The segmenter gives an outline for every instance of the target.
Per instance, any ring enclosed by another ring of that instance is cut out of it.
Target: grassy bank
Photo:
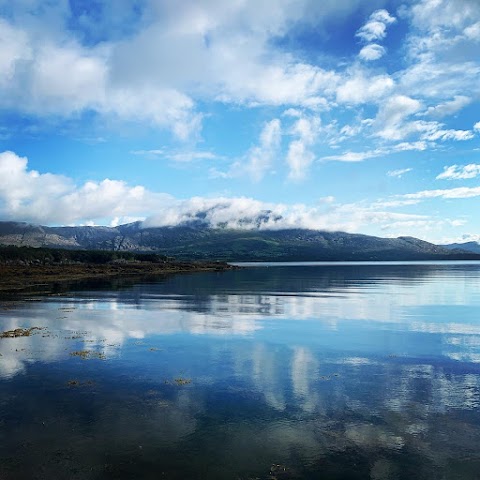
[[[149,276],[185,272],[208,271],[221,271],[234,268],[222,262],[179,262],[165,256],[126,252],[84,251],[72,251],[56,249],[39,249],[27,247],[7,247],[0,249],[0,292],[7,293],[17,293],[47,288],[56,283],[101,278]]]

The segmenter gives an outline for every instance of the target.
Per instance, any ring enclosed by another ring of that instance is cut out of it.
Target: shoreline
[[[133,263],[89,264],[30,265],[8,264],[0,265],[0,294],[11,296],[17,294],[21,295],[26,293],[31,294],[37,289],[63,283],[87,280],[123,278],[199,272],[221,272],[240,268],[221,262],[178,262],[177,261],[162,263],[137,262]],[[45,293],[43,289],[41,293]]]

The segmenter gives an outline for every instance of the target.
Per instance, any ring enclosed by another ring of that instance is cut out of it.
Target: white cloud
[[[244,197],[228,198],[206,198],[196,197],[187,200],[171,202],[168,210],[164,207],[159,213],[148,218],[144,223],[145,227],[174,225],[200,217],[210,225],[215,226],[225,226],[229,228],[255,228],[276,230],[280,229],[301,228],[341,231],[358,231],[361,226],[376,224],[380,225],[386,222],[419,220],[428,218],[423,215],[398,213],[377,209],[373,206],[358,204],[332,205],[330,201],[325,204],[321,202],[317,208],[300,204],[291,205],[275,203],[267,203]]]
[[[428,107],[426,114],[434,118],[442,118],[453,114],[459,111],[472,102],[471,98],[461,95],[457,95],[452,100],[438,105],[434,107]]]
[[[440,220],[435,219],[431,220],[411,220],[394,222],[386,224],[382,226],[382,230],[398,230],[409,231],[421,229],[425,231],[431,230],[433,229],[437,230],[445,226],[456,226],[456,227],[464,225],[465,221],[459,220]]]
[[[195,111],[195,103],[191,98],[173,89],[151,89],[145,88],[139,91],[135,90],[122,90],[112,89],[110,96],[102,107],[101,113],[113,115],[125,121],[135,121],[171,129],[179,139],[184,140],[197,133],[201,125],[202,115]]]
[[[260,141],[258,146],[251,148],[247,155],[246,162],[244,168],[254,181],[260,181],[272,166],[279,151],[281,139],[281,125],[280,120],[274,119],[265,124],[260,135]]]
[[[372,61],[377,60],[384,56],[386,51],[384,47],[380,45],[376,44],[369,44],[363,47],[359,53],[359,57],[364,60],[368,61]]]
[[[453,165],[444,167],[444,171],[435,178],[437,179],[465,179],[474,178],[480,175],[480,164],[469,164],[467,165]]]
[[[18,7],[30,29],[25,30],[11,22],[0,20],[0,66],[3,75],[0,84],[1,107],[39,117],[50,116],[70,116],[89,111],[127,121],[139,122],[170,129],[177,137],[184,140],[199,133],[202,118],[193,99],[198,98],[251,105],[297,105],[313,109],[329,108],[326,96],[333,94],[339,76],[335,72],[297,61],[291,56],[272,49],[269,40],[272,36],[280,34],[289,26],[302,18],[308,0],[286,1],[261,6],[253,2],[227,3],[214,1],[197,4],[186,2],[173,8],[166,0],[147,4],[149,23],[121,40],[113,38],[90,47],[80,44],[62,24],[69,15],[68,7],[50,6],[50,14],[58,13],[58,18],[50,25],[43,9],[35,19]],[[337,11],[336,5],[312,8],[319,14]]]
[[[473,131],[480,132],[480,122],[477,122],[474,126],[473,128],[475,130]]]
[[[427,150],[428,146],[427,142],[423,141],[418,141],[414,142],[402,142],[393,146],[393,150],[398,151],[422,151]]]
[[[172,152],[167,154],[167,158],[176,162],[190,162],[198,160],[215,160],[219,158],[219,156],[212,152],[208,151],[183,151],[179,152]]]
[[[76,186],[70,178],[59,175],[49,174],[42,174],[34,170],[28,170],[27,159],[18,156],[12,152],[2,152],[0,156],[0,213],[3,219],[21,220],[40,223],[59,224],[84,223],[91,221],[95,222],[114,217],[137,216],[145,216],[154,205],[170,197],[164,194],[153,194],[141,186],[128,186],[125,182],[121,181],[106,179],[100,182],[87,182],[81,186]]]
[[[429,114],[437,118],[455,113],[467,99],[459,92],[478,92],[478,63],[472,54],[467,61],[454,62],[451,58],[436,59],[430,55],[416,56],[413,65],[390,76],[369,69],[359,70],[358,64],[327,68],[320,62],[310,63],[273,46],[272,39],[283,35],[300,23],[322,27],[323,23],[334,17],[339,18],[355,11],[363,3],[359,0],[343,1],[280,0],[276,2],[224,2],[214,0],[176,4],[163,0],[143,3],[138,21],[124,36],[115,33],[120,26],[116,18],[129,23],[135,16],[134,9],[125,2],[119,7],[106,5],[96,19],[85,14],[78,31],[66,27],[72,16],[68,2],[49,2],[49,9],[39,9],[40,2],[31,0],[26,2],[15,2],[11,7],[16,13],[0,24],[0,68],[3,74],[0,83],[0,107],[38,116],[72,116],[91,111],[123,121],[141,122],[159,128],[169,128],[180,140],[196,136],[201,128],[202,119],[196,99],[247,105],[284,106],[294,112],[300,109],[325,110],[335,108],[334,99],[341,103],[354,105],[379,102],[398,88],[393,78],[400,83],[398,92],[407,97],[433,96],[438,104],[429,108]],[[412,6],[410,17],[416,30],[410,36],[409,51],[412,56],[414,40],[421,37],[421,53],[433,47],[425,43],[428,38],[447,36],[449,29],[473,42],[478,32],[478,7],[470,1],[423,0]],[[386,28],[397,20],[386,10],[380,9],[373,12],[366,23],[356,34],[365,43],[358,56],[366,61],[377,60],[386,53],[384,47],[376,43],[386,36]],[[95,36],[104,31],[106,37],[90,46],[80,43],[81,33]]]
[[[0,70],[2,74],[0,77],[0,87],[7,85],[12,81],[15,75],[15,71],[18,63],[29,59],[32,53],[28,43],[28,37],[25,32],[16,29],[0,18]]]
[[[392,177],[396,177],[401,178],[404,174],[409,172],[413,170],[412,168],[404,168],[406,169],[401,169],[389,171],[387,173],[388,176]]]
[[[352,162],[361,162],[367,159],[374,158],[379,156],[383,154],[383,149],[378,149],[374,150],[360,152],[356,152],[348,151],[338,155],[333,155],[322,157],[321,161],[329,161]]]
[[[464,35],[470,40],[476,41],[480,41],[480,21],[467,27],[464,31]]]
[[[150,11],[150,25],[131,39],[114,46],[111,65],[113,77],[131,85],[156,84],[165,85],[189,92],[190,96],[249,105],[291,105],[316,106],[325,104],[324,95],[334,87],[336,74],[318,66],[304,63],[273,49],[269,43],[270,38],[280,35],[302,18],[306,11],[307,0],[292,1],[288,0],[273,3],[243,2],[221,2],[213,0],[209,2],[185,2],[173,5],[165,1],[158,1]],[[311,13],[322,9],[312,8]]]
[[[426,130],[421,136],[422,140],[433,141],[438,141],[436,140],[445,141],[449,140],[460,141],[464,141],[472,139],[474,136],[473,132],[467,130],[441,129],[442,125],[435,122],[415,122],[411,125],[417,125],[419,131]]]
[[[389,94],[393,89],[395,84],[392,78],[387,75],[379,75],[373,76],[364,71],[359,71],[355,70],[338,86],[336,94],[337,101],[341,103],[356,104],[367,103],[377,101]]]
[[[421,0],[414,4],[409,11],[408,17],[411,22],[412,29],[406,40],[407,56],[410,65],[403,71],[399,72],[399,84],[403,87],[405,92],[414,92],[419,95],[437,100],[449,100],[457,96],[464,96],[466,91],[473,98],[479,95],[480,89],[478,78],[480,73],[478,58],[478,44],[476,44],[476,36],[480,14],[480,3],[475,0]],[[447,109],[456,106],[451,104]]]
[[[389,66],[389,75],[381,64],[374,68],[368,62],[379,59],[386,53],[381,41],[396,20],[386,9],[375,10],[356,34],[362,46],[359,57],[366,62],[345,62],[330,68],[321,56],[311,62],[293,52],[277,48],[272,40],[286,34],[301,23],[320,29],[327,18],[345,18],[365,3],[357,0],[345,1],[280,0],[276,2],[222,2],[218,0],[172,4],[166,0],[150,1],[142,5],[144,17],[126,35],[112,34],[114,19],[103,18],[108,33],[101,41],[82,43],[82,35],[65,25],[71,14],[68,2],[51,2],[48,16],[38,0],[30,0],[11,7],[24,12],[0,21],[0,108],[36,116],[77,117],[84,112],[94,112],[106,118],[169,129],[180,139],[198,138],[202,125],[201,102],[226,102],[245,107],[270,105],[283,108],[282,122],[306,121],[320,110],[332,115],[332,131],[322,130],[333,149],[342,140],[362,133],[362,140],[377,135],[365,152],[348,152],[327,156],[326,160],[359,161],[401,150],[420,150],[433,147],[439,142],[470,140],[474,131],[457,129],[425,118],[438,119],[453,115],[480,96],[478,55],[479,5],[473,0],[421,0],[402,8],[410,22],[406,45],[405,69],[394,71],[396,62]],[[290,179],[302,179],[314,159],[314,142],[298,131],[288,144],[287,159]],[[262,179],[273,163],[275,154],[260,140],[238,164],[255,180]],[[215,160],[213,152],[177,151],[164,154],[171,161]],[[380,105],[374,124],[343,125],[345,109],[361,117],[371,114],[376,105]],[[103,29],[89,17],[88,35]],[[36,6],[37,19],[29,13],[25,3]],[[133,17],[130,7],[122,19]],[[371,10],[387,3],[379,0]],[[236,176],[233,171],[218,176]],[[402,142],[387,148],[388,142]],[[480,131],[480,122],[473,128]],[[332,140],[333,129],[338,137]]]
[[[408,137],[417,135],[419,139],[416,143],[421,142],[427,142],[446,141],[450,140],[457,141],[464,141],[472,139],[474,135],[472,131],[466,130],[445,129],[443,124],[435,121],[413,120],[408,119],[413,115],[417,114],[423,107],[422,103],[418,100],[402,95],[397,95],[390,98],[380,107],[374,122],[373,127],[376,131],[375,135],[386,140],[395,141],[403,140]]]
[[[420,29],[435,32],[442,30],[446,33],[448,29],[455,31],[462,31],[473,23],[480,13],[480,6],[476,0],[421,0],[411,8],[411,14],[413,25]]]
[[[52,45],[42,45],[35,53],[35,59],[31,67],[32,85],[31,96],[38,101],[30,107],[37,111],[48,112],[69,111],[73,112],[81,110],[89,106],[98,109],[107,101],[106,96],[107,67],[104,60],[99,52],[87,52],[75,44],[63,47]]]
[[[152,158],[155,158],[160,156],[164,156],[167,152],[167,150],[162,148],[158,148],[160,149],[140,150],[134,150],[130,151],[131,154],[139,156],[144,156]]]
[[[409,199],[407,200],[403,199],[401,200],[381,200],[374,202],[371,204],[372,208],[383,209],[394,208],[406,206],[411,205],[415,205],[419,203],[419,200],[415,199]]]
[[[134,150],[130,152],[131,154],[153,159],[160,157],[180,163],[186,163],[198,160],[215,160],[221,157],[210,151],[173,151],[163,148],[158,149],[140,150]]]
[[[139,121],[159,127],[171,129],[178,138],[185,139],[198,131],[202,117],[195,110],[195,104],[191,98],[173,88],[166,86],[151,87],[147,85],[140,89],[133,85],[119,86],[111,76],[110,58],[112,46],[102,46],[89,49],[72,40],[54,43],[53,39],[36,41],[35,32],[26,32],[3,21],[0,26],[3,33],[0,37],[0,51],[9,53],[0,53],[0,66],[6,73],[0,82],[0,107],[40,117],[49,116],[72,116],[85,111],[92,110],[102,115],[113,116],[123,121]]]
[[[288,178],[294,181],[300,180],[304,178],[309,168],[315,157],[310,148],[315,143],[320,127],[320,121],[318,117],[309,118],[303,117],[296,121],[292,129],[292,134],[298,137],[289,144],[286,160],[289,168]]]
[[[391,140],[401,140],[407,135],[400,129],[405,119],[417,112],[422,108],[421,102],[415,99],[402,95],[396,95],[387,100],[380,108],[377,115],[374,123],[374,127],[377,131],[377,135],[383,138]]]
[[[405,70],[399,72],[398,77],[398,82],[403,91],[410,92],[435,100],[440,99],[451,98],[468,92],[470,96],[478,95],[480,88],[477,81],[480,71],[480,67],[476,62],[470,61],[466,62],[452,59],[448,61],[435,59],[431,55],[419,56],[419,61],[411,63]]]
[[[79,187],[68,177],[29,170],[26,158],[19,157],[14,152],[2,152],[0,156],[0,215],[5,220],[25,221],[44,224],[116,224],[146,218],[145,226],[166,226],[200,218],[214,226],[225,226],[233,228],[261,228],[265,229],[298,228],[357,231],[366,226],[381,225],[387,222],[420,220],[428,218],[423,215],[398,213],[385,210],[389,206],[361,203],[337,205],[333,197],[326,197],[315,205],[270,203],[243,197],[192,198],[183,200],[176,199],[169,194],[152,192],[139,185],[133,187],[120,180],[89,181]]]
[[[255,182],[262,180],[269,170],[273,167],[275,160],[279,155],[280,151],[282,129],[280,119],[273,119],[263,125],[262,131],[260,132],[258,144],[250,148],[243,157],[234,162],[227,171],[222,171],[215,168],[210,168],[210,178],[233,178],[248,175]]]
[[[372,158],[389,155],[393,153],[405,151],[424,151],[427,147],[427,143],[423,141],[419,141],[415,142],[402,142],[394,145],[361,152],[356,152],[348,151],[338,155],[333,155],[320,158],[324,161],[359,162]]]
[[[456,237],[445,238],[444,237],[440,243],[441,244],[461,243],[472,242],[476,242],[480,244],[480,234],[474,233],[466,233]]]
[[[412,199],[444,198],[449,199],[453,199],[470,198],[480,196],[480,187],[458,187],[456,188],[448,189],[426,190],[414,193],[402,195],[403,198]]]
[[[303,112],[301,110],[292,108],[289,108],[282,113],[282,116],[297,118],[301,117],[303,114]]]
[[[376,11],[372,13],[369,19],[365,25],[360,28],[356,34],[361,40],[369,42],[380,40],[386,37],[386,30],[387,26],[397,21],[396,20],[395,17],[392,17],[387,10],[382,9]]]

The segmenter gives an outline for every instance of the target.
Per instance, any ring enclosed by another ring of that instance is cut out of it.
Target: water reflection
[[[23,303],[0,314],[1,330],[34,326],[48,327],[34,336],[0,340],[1,409],[0,452],[6,460],[0,468],[2,478],[33,478],[40,467],[46,479],[61,465],[66,478],[268,478],[271,464],[287,465],[286,478],[476,478],[480,460],[476,447],[480,438],[480,325],[478,315],[480,299],[480,271],[478,266],[413,265],[259,269],[212,274],[178,276],[113,291],[86,288],[63,297]],[[75,349],[102,352],[107,360],[82,360],[69,354]],[[188,379],[191,383],[175,384],[175,378]]]

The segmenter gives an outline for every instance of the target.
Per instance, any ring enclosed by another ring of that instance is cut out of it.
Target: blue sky
[[[260,228],[313,228],[364,233],[387,237],[407,234],[435,242],[480,240],[480,222],[477,209],[480,192],[480,3],[476,0],[234,0],[173,1],[165,0],[0,0],[0,218],[52,225],[114,225],[141,219],[148,225],[174,225],[203,214],[212,225],[245,226],[245,219],[265,218]]]

